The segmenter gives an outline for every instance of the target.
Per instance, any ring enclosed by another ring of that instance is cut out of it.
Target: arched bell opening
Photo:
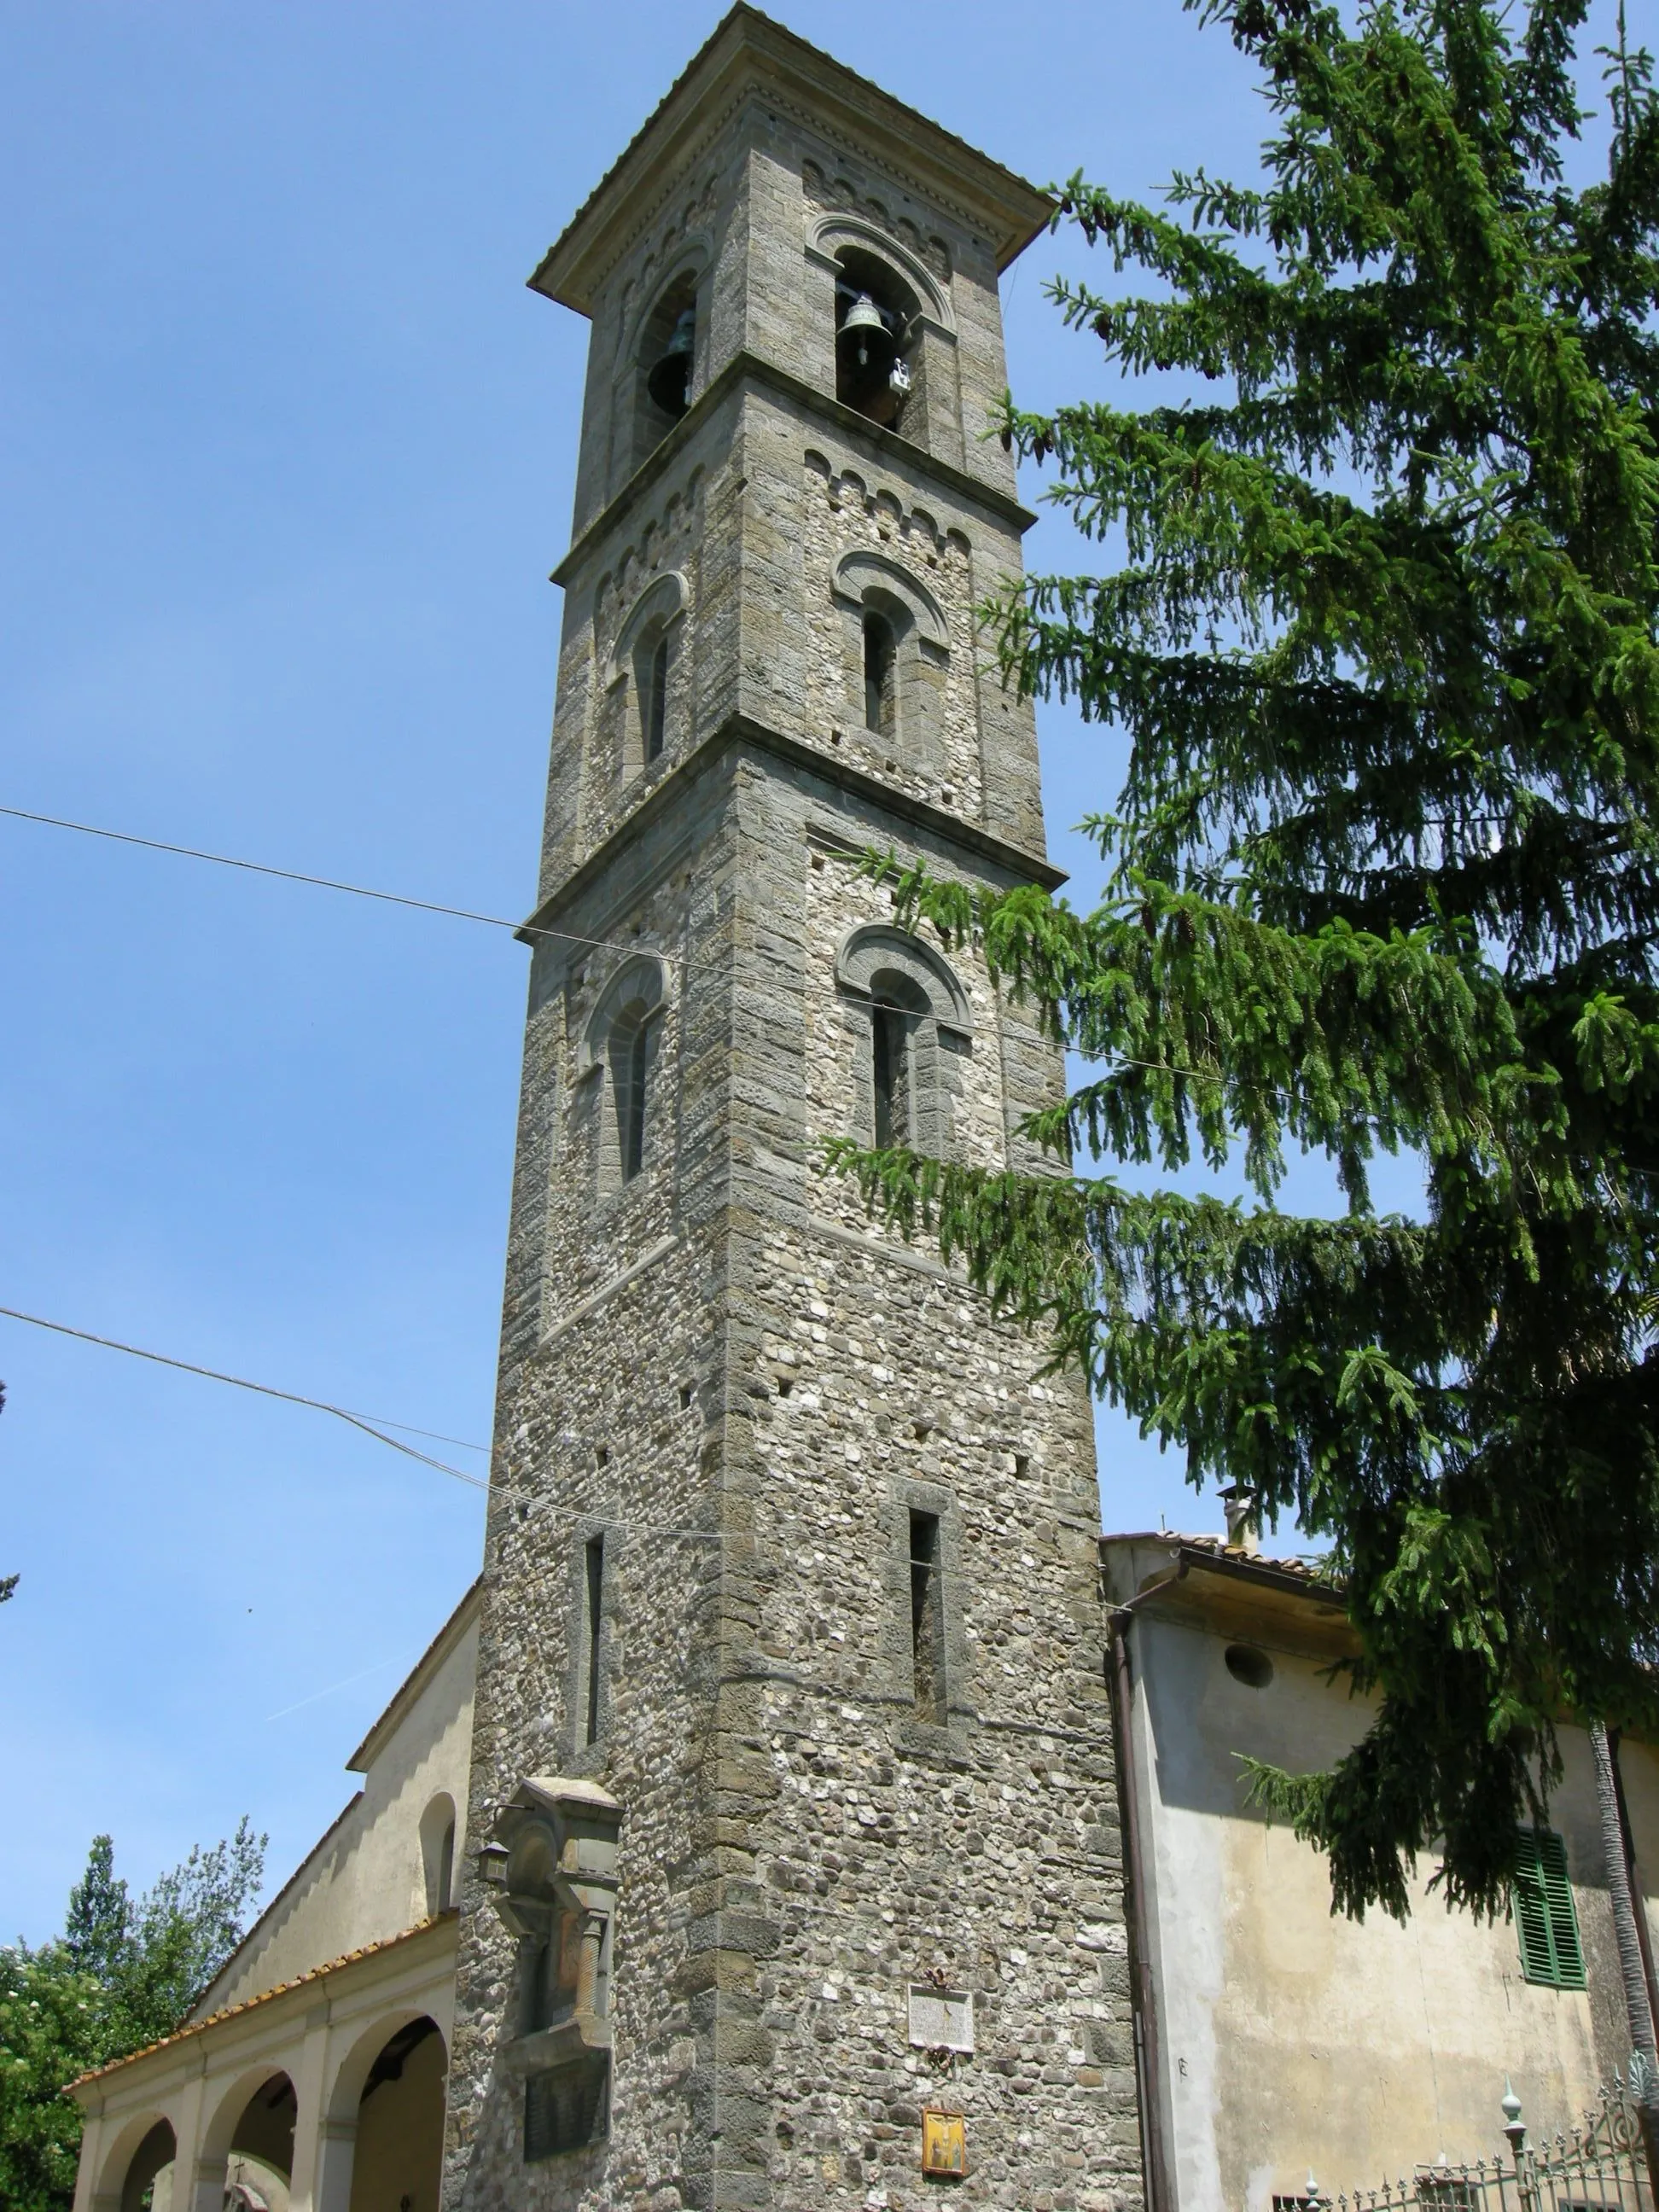
[[[582,1117],[592,1130],[597,1191],[606,1199],[617,1195],[652,1170],[663,1141],[655,1073],[665,1006],[662,963],[647,955],[624,963],[604,990],[587,1024],[583,1049],[586,1067]]]
[[[611,1030],[607,1050],[613,1125],[612,1136],[617,1182],[626,1184],[639,1176],[645,1164],[648,1080],[653,1035],[649,1009],[639,1000],[619,1009]]]
[[[636,384],[633,463],[639,466],[689,409],[693,387],[697,330],[696,274],[688,270],[666,288],[641,327],[635,362]]]
[[[358,2102],[355,2156],[353,2160],[349,2212],[437,2212],[442,2160],[447,2055],[442,2033],[430,2015],[420,2015],[389,2036],[370,2065]]]
[[[913,356],[919,328],[919,303],[914,292],[880,257],[860,247],[847,246],[837,254],[836,362],[837,398],[882,427],[897,428],[911,400],[915,384]]]
[[[896,730],[896,696],[897,629],[891,612],[872,603],[866,605],[862,617],[861,635],[866,727],[873,734],[891,739]]]
[[[854,1130],[861,1141],[882,1148],[905,1147],[934,1158],[951,1157],[956,1099],[963,1088],[963,1066],[971,1053],[972,1017],[961,982],[946,962],[918,939],[890,924],[872,923],[856,927],[843,942],[836,960],[836,981],[848,1002],[848,1033],[861,1042],[854,1070]]]
[[[166,2119],[160,2119],[145,2133],[133,2151],[119,2182],[119,2212],[173,2212],[172,2181],[175,2169],[176,2140],[173,2129]]]

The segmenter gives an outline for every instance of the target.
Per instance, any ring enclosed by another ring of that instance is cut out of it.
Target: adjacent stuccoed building
[[[883,1231],[821,1161],[826,1139],[878,1136],[994,1169],[1037,1164],[1016,1128],[1063,1080],[1060,1054],[971,957],[902,933],[860,858],[872,848],[973,885],[1057,880],[1046,864],[1032,712],[1000,684],[973,610],[1019,566],[1024,513],[1008,456],[984,428],[1006,385],[996,280],[1050,213],[1031,186],[750,9],[728,15],[535,272],[533,286],[592,323],[537,913],[481,1621],[469,1833],[481,1870],[463,1887],[446,2178],[449,2206],[893,2206],[921,2201],[924,2152],[987,2204],[1119,2207],[1139,2199],[1139,2150],[1097,1555],[1097,1502],[1087,1398],[923,1249]]]

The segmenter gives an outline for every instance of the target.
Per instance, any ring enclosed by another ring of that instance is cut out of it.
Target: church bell
[[[887,376],[897,356],[897,344],[883,313],[868,293],[860,293],[851,301],[836,336],[837,350],[846,368],[853,371],[860,381],[875,381]]]
[[[695,310],[688,307],[678,318],[663,354],[648,374],[647,388],[654,404],[674,418],[684,415],[688,406],[695,333]]]

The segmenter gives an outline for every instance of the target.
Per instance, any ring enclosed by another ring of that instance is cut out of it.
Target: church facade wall
[[[457,1828],[449,1856],[452,1876],[464,1859],[477,1644],[476,1624],[465,1621],[363,1771],[363,1787],[264,1913],[236,1953],[193,2008],[192,2017],[203,2018],[276,1988],[347,1952],[402,1935],[452,1901],[429,1896],[428,1851],[423,1850],[422,1818],[439,1802],[453,1808]]]

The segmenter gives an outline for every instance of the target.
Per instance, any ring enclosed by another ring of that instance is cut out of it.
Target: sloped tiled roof
[[[1206,1553],[1223,1563],[1293,1577],[1311,1589],[1328,1593],[1339,1591],[1342,1585],[1322,1569],[1316,1555],[1274,1556],[1232,1543],[1216,1534],[1189,1534],[1170,1530],[1108,1532],[1099,1539],[1103,1546],[1139,1542],[1159,1544],[1173,1548]]]
[[[291,1991],[315,1983],[333,1973],[404,1943],[445,1922],[454,1921],[459,1916],[459,1908],[451,1907],[393,1936],[353,1950],[234,2005],[228,2006],[200,2021],[190,2022],[171,2034],[79,2076],[67,2085],[62,2094],[68,2094],[156,2052],[183,2043],[228,2020],[250,2012]]]

